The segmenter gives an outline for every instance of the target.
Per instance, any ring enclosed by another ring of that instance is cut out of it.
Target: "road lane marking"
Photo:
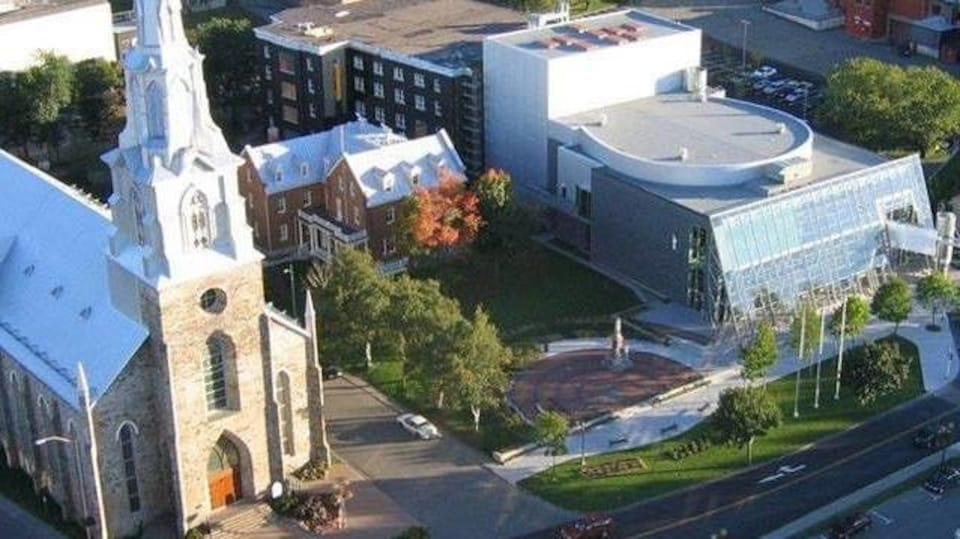
[[[794,466],[787,466],[787,465],[779,467],[779,471],[788,474],[796,473],[801,471],[805,469],[807,465],[802,464]]]
[[[880,520],[884,525],[889,525],[895,521],[876,510],[872,510],[868,513]]]
[[[757,482],[759,484],[763,484],[765,483],[774,481],[781,478],[785,476],[786,475],[782,473],[778,473],[765,477]]]
[[[904,432],[838,459],[809,475],[799,476],[792,480],[765,491],[754,494],[729,503],[703,512],[695,516],[683,518],[657,528],[627,536],[631,539],[635,539],[650,536],[694,522],[732,508],[748,504],[801,482],[812,479],[824,473],[872,451],[892,443],[897,440],[911,435],[914,430],[905,430]],[[940,421],[944,418],[956,413],[960,409],[960,405],[955,404],[949,409],[914,427],[922,427]],[[715,481],[719,482],[734,477],[739,474],[733,474]]]

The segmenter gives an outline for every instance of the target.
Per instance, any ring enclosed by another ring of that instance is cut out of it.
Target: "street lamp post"
[[[81,509],[83,516],[83,524],[85,535],[88,539],[90,538],[90,533],[88,523],[89,517],[88,512],[86,495],[83,475],[80,462],[79,453],[75,451],[74,460],[78,482],[78,487],[80,491],[81,503]],[[73,439],[61,436],[49,436],[40,438],[35,440],[34,444],[39,447],[51,442],[55,442],[67,444],[75,444]]]
[[[579,420],[580,438],[580,468],[582,472],[585,468],[586,464],[585,449],[585,425],[582,419]]]
[[[741,19],[740,22],[742,26],[742,56],[741,67],[742,71],[746,71],[746,63],[747,51],[746,47],[747,37],[747,28],[752,22],[746,19]]]
[[[291,262],[288,267],[283,270],[283,273],[289,275],[290,285],[291,302],[292,308],[292,314],[293,318],[298,319],[296,299],[295,282],[295,275],[294,266],[292,262]]]

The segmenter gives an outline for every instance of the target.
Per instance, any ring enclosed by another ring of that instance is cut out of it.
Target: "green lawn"
[[[626,457],[639,457],[647,464],[647,472],[599,479],[587,479],[579,474],[579,464],[577,459],[559,465],[553,472],[549,470],[525,480],[522,485],[538,495],[562,507],[579,511],[592,511],[610,509],[656,496],[681,488],[737,472],[747,465],[746,450],[724,445],[717,445],[703,453],[678,462],[665,455],[672,449],[698,436],[711,435],[709,421],[673,439],[642,448],[607,454],[588,459],[588,465],[617,460]],[[903,350],[914,358],[910,379],[900,390],[864,407],[858,406],[851,391],[842,391],[839,402],[832,399],[836,365],[835,359],[829,360],[822,365],[821,406],[819,410],[813,410],[814,382],[814,368],[805,369],[801,380],[800,419],[793,419],[795,376],[791,375],[772,382],[768,388],[782,408],[784,421],[782,426],[756,441],[754,445],[754,464],[795,451],[823,437],[849,428],[876,414],[922,394],[922,380],[916,346],[903,339],[898,339]]]
[[[532,242],[519,255],[496,266],[490,257],[471,254],[464,259],[442,264],[438,267],[414,271],[414,276],[439,279],[445,293],[458,299],[465,313],[471,314],[477,305],[481,304],[507,339],[521,333],[528,334],[532,331],[550,332],[551,326],[579,320],[596,321],[640,303],[633,293],[611,280],[563,256]]]
[[[459,439],[487,453],[522,444],[531,441],[531,429],[511,412],[504,410],[493,413],[486,413],[481,416],[480,432],[474,431],[472,414],[450,410],[437,410],[431,403],[431,395],[423,385],[413,380],[407,380],[405,386],[401,386],[402,363],[395,361],[377,362],[373,368],[365,374],[368,381],[391,398],[411,408],[419,411],[431,420],[444,432],[454,434]]]

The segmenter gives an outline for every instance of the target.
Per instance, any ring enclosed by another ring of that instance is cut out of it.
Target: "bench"
[[[609,439],[608,443],[610,447],[617,445],[623,444],[628,442],[628,438],[626,437],[620,437],[622,438]]]
[[[671,432],[677,431],[679,429],[679,425],[676,423],[674,423],[666,427],[660,429],[660,431],[661,435],[665,435]]]

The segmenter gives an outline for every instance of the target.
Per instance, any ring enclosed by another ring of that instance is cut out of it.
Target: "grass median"
[[[523,481],[522,486],[558,506],[578,511],[608,510],[668,493],[672,491],[735,473],[747,466],[746,450],[732,446],[715,444],[705,452],[675,461],[669,453],[687,442],[711,434],[711,427],[709,420],[672,439],[641,448],[605,454],[587,459],[588,466],[630,458],[641,458],[646,465],[645,472],[592,479],[583,476],[579,469],[579,459],[573,459]],[[815,388],[815,366],[804,369],[801,380],[799,418],[793,418],[795,375],[790,375],[769,383],[768,389],[783,411],[783,424],[754,443],[754,464],[762,463],[795,451],[826,436],[848,429],[879,413],[923,394],[922,379],[916,345],[900,337],[886,337],[899,343],[903,352],[913,358],[910,377],[899,390],[864,406],[858,404],[851,390],[841,390],[841,399],[833,400],[833,392],[836,374],[836,357],[827,360],[822,364],[820,406],[818,410],[813,408]]]

